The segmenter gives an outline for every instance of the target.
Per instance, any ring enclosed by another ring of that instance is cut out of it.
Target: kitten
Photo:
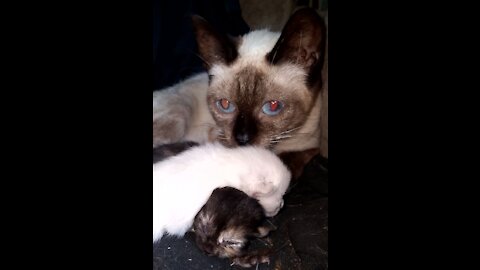
[[[296,163],[286,163],[296,177],[303,170],[303,166],[316,154],[320,143],[320,134],[321,88],[322,84],[321,71],[324,57],[325,39],[325,27],[322,19],[313,9],[304,8],[294,13],[286,24],[281,33],[262,30],[253,31],[244,36],[232,39],[216,31],[202,18],[194,15],[193,20],[200,56],[204,61],[208,72],[198,74],[170,88],[154,92],[153,97],[153,140],[155,145],[186,140],[202,143],[210,141],[218,141],[229,147],[245,145],[255,145],[270,149],[281,156],[288,155],[287,160],[295,160]]]
[[[193,225],[193,229],[197,246],[208,255],[223,258],[230,258],[238,265],[245,267],[249,267],[258,263],[269,262],[268,255],[255,252],[247,252],[249,240],[256,237],[265,237],[273,228],[262,225],[266,218],[262,207],[256,199],[250,197],[242,191],[229,187],[215,189],[207,202],[196,216]]]
[[[266,216],[275,216],[283,205],[283,197],[289,185],[291,174],[278,157],[271,152],[263,148],[251,146],[232,149],[227,148],[218,143],[214,143],[191,148],[177,155],[164,160],[153,165],[153,241],[160,240],[165,233],[172,235],[183,236],[191,226],[195,216],[206,202],[215,188],[230,186],[240,190],[259,201],[265,212]]]

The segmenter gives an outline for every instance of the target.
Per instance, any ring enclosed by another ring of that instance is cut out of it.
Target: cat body
[[[215,123],[205,104],[207,92],[208,80],[208,76],[205,72],[193,76],[181,83],[160,91],[153,92],[153,146],[155,147],[164,144],[168,144],[183,141],[191,141],[204,144],[203,143],[214,140],[214,129]]]
[[[166,233],[172,235],[183,236],[185,232],[189,230],[192,225],[194,218],[216,188],[229,186],[240,190],[259,201],[267,216],[275,216],[283,205],[283,196],[289,185],[291,174],[278,157],[268,150],[258,147],[251,146],[232,149],[227,148],[218,143],[213,143],[190,148],[186,151],[157,163],[153,164],[153,238],[154,242],[159,239]]]
[[[193,225],[193,230],[195,234],[195,240],[198,248],[207,254],[207,255],[233,259],[237,265],[248,267],[257,263],[268,262],[270,258],[265,254],[256,254],[259,252],[247,252],[249,241],[256,237],[264,237],[274,228],[262,225],[266,218],[262,207],[256,199],[250,197],[245,193],[232,187],[216,188],[209,199],[196,216]]]
[[[296,12],[289,20],[281,33],[264,30],[253,31],[243,36],[232,39],[215,31],[206,21],[198,17],[192,17],[200,55],[204,61],[208,71],[194,76],[170,88],[154,92],[153,97],[154,103],[153,110],[154,146],[161,144],[187,140],[203,143],[216,140],[229,148],[244,145],[255,145],[270,149],[277,154],[297,152],[319,147],[320,141],[320,115],[322,103],[322,96],[320,92],[322,84],[321,72],[325,42],[325,31],[323,22],[315,11],[308,9],[303,9]]]

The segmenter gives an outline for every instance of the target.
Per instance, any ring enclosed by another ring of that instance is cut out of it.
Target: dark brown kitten
[[[193,230],[195,234],[197,246],[208,255],[232,259],[235,264],[245,267],[249,267],[252,265],[269,261],[266,252],[252,253],[247,252],[249,242],[252,238],[259,237],[265,237],[272,228],[268,226],[261,226],[266,218],[263,209],[257,200],[253,199],[243,192],[234,188],[228,187],[215,189],[207,202],[199,212],[195,218],[193,226]]]

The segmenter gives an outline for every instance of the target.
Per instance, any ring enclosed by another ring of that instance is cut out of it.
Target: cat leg
[[[188,99],[185,99],[173,92],[164,90],[159,93],[154,94],[153,119],[153,147],[163,144],[175,143],[181,141],[185,136],[188,131],[192,117],[192,113],[193,109],[191,104]]]
[[[304,168],[314,157],[320,153],[320,148],[313,148],[305,150],[292,152],[285,152],[278,155],[285,165],[288,167],[292,174],[292,181],[296,181],[302,175]]]

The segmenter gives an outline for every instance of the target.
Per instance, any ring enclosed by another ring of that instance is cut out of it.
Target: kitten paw
[[[233,259],[231,266],[236,265],[237,265],[244,268],[249,268],[255,265],[263,263],[268,263],[269,265],[270,261],[269,256],[265,255],[261,255],[256,254],[252,255],[248,255],[240,257],[237,257]]]

